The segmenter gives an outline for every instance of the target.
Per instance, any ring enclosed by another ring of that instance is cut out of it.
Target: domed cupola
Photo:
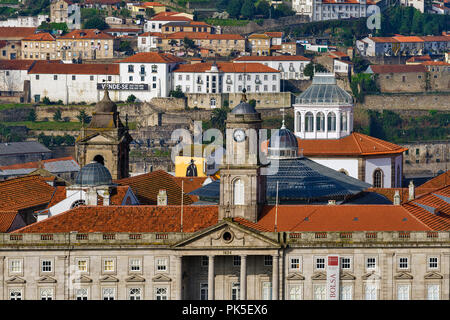
[[[82,167],[76,177],[75,182],[76,185],[93,187],[98,186],[108,186],[112,185],[112,177],[110,172],[105,166],[100,163],[96,161],[92,161],[92,162]]]
[[[253,106],[247,102],[246,96],[245,94],[246,90],[244,87],[242,98],[239,104],[234,107],[231,111],[232,114],[256,114],[257,112]]]
[[[283,120],[282,127],[274,133],[269,141],[268,148],[268,159],[292,159],[298,157],[298,143],[297,138],[293,132],[286,128]]]
[[[109,96],[109,93],[106,89],[102,100],[97,103],[95,107],[95,112],[98,113],[113,113],[117,112],[117,105],[111,100]]]

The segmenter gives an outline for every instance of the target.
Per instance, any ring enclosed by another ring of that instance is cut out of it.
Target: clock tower
[[[253,106],[246,102],[245,92],[241,101],[228,115],[226,122],[226,156],[220,170],[220,188],[219,219],[230,217],[241,217],[254,222],[258,220],[260,210],[265,202],[266,181],[265,176],[261,175],[261,165],[259,159],[259,145],[258,136],[262,121],[260,113],[255,110]]]

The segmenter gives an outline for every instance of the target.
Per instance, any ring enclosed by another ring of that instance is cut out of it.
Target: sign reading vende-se
[[[143,84],[123,83],[97,83],[97,89],[100,90],[108,89],[109,90],[148,90],[148,84]]]
[[[327,300],[339,300],[339,273],[340,269],[339,262],[339,256],[335,255],[333,256],[329,255],[328,257],[327,255]]]

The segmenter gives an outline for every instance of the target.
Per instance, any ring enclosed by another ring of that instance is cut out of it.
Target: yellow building
[[[175,158],[175,177],[185,177],[189,176],[198,177],[202,177],[213,176],[219,179],[219,173],[218,168],[222,160],[224,154],[224,150],[223,148],[211,145],[193,145],[185,146],[183,150]]]
[[[154,13],[156,14],[167,11],[167,9],[166,5],[156,2],[144,2],[137,5],[129,5],[128,8],[131,12],[132,17],[136,17],[137,15],[141,15],[146,16],[146,8],[153,9]]]

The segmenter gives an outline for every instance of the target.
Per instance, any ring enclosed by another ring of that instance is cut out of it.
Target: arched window
[[[297,113],[297,132],[301,132],[301,114],[299,113]]]
[[[327,127],[328,131],[332,132],[336,131],[336,114],[333,112],[329,112],[327,116],[327,123],[328,121]]]
[[[244,184],[242,180],[240,179],[238,179],[234,181],[233,186],[233,204],[236,205],[243,205],[244,203],[244,192],[245,192],[244,188]]]
[[[314,128],[313,124],[314,118],[313,114],[311,112],[307,112],[305,116],[305,132],[313,132]]]
[[[340,125],[341,123],[340,128],[341,126],[340,130],[342,131],[346,131],[347,129],[347,112],[343,112],[342,114],[341,112],[340,121]]]
[[[382,188],[383,186],[383,171],[380,169],[376,169],[373,174],[373,187],[378,188]]]
[[[96,155],[93,159],[93,161],[95,161],[103,165],[104,165],[104,160],[103,156],[99,155]]]
[[[216,99],[215,98],[211,98],[210,101],[210,107],[212,108],[216,108]]]
[[[73,202],[70,208],[72,209],[82,205],[85,205],[85,201],[80,199],[81,200],[77,200]]]
[[[316,124],[317,130],[318,132],[322,132],[325,131],[325,116],[323,112],[318,112],[316,116]]]

